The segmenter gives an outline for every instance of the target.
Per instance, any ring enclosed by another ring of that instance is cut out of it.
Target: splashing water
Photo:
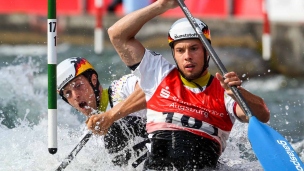
[[[27,171],[42,171],[55,170],[66,158],[87,132],[85,128],[84,119],[82,115],[58,98],[58,152],[53,155],[48,152],[47,131],[47,88],[46,69],[45,62],[38,57],[18,57],[13,64],[0,67],[0,95],[0,133],[1,137],[0,146],[0,171],[5,171],[9,170],[16,171],[22,170]],[[285,92],[277,85],[286,86],[283,76],[270,79],[260,80],[251,79],[243,85],[247,88],[264,98],[270,109],[273,117],[270,122],[272,126],[289,140],[292,140],[292,145],[304,162],[304,137],[303,133],[304,123],[302,111],[303,111],[303,101],[299,98],[295,100],[296,95],[303,97],[304,91],[300,88],[287,88]],[[252,150],[247,137],[247,125],[236,121],[227,143],[227,147],[220,159],[220,163],[218,170],[225,171],[246,170],[263,170]],[[138,168],[133,169],[130,163],[127,167],[121,168],[113,165],[111,161],[112,157],[104,148],[104,143],[102,137],[93,136],[67,167],[65,171],[81,171],[86,170],[97,171],[104,171],[113,170],[117,171],[142,170],[142,163]],[[264,85],[266,89],[261,89],[258,85]]]
[[[58,151],[55,155],[48,154],[47,129],[47,102],[46,87],[38,87],[33,84],[40,81],[39,85],[45,85],[40,78],[45,75],[39,73],[40,71],[39,66],[31,59],[26,62],[17,65],[2,67],[0,71],[5,74],[1,74],[2,86],[1,93],[6,94],[2,96],[1,105],[1,122],[0,129],[2,138],[0,148],[0,170],[55,170],[71,151],[79,142],[86,133],[85,126],[79,118],[79,114],[71,111],[71,107],[60,99],[58,99],[58,137]],[[246,138],[246,125],[237,123],[236,128],[243,131],[233,131],[226,150],[221,158],[222,164],[218,170],[232,170],[253,168],[258,169],[260,168],[256,159],[253,159],[249,144]],[[83,148],[74,159],[65,170],[134,170],[131,166],[124,168],[114,167],[111,161],[112,156],[107,153],[104,147],[102,138],[94,136]],[[135,170],[142,170],[142,164]]]

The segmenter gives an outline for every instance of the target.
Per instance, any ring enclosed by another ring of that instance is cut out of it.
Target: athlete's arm
[[[248,106],[251,110],[253,115],[257,117],[260,121],[265,123],[269,121],[270,115],[270,113],[263,99],[260,97],[253,94],[241,87],[241,80],[240,80],[235,72],[230,72],[228,73],[224,74],[225,80],[221,74],[217,73],[216,74],[217,79],[221,82],[222,87],[224,88],[228,95],[232,97],[235,101],[236,99],[232,91],[229,87],[230,86],[236,86],[243,97]],[[239,104],[236,107],[236,114],[243,122],[247,122],[250,120],[241,108]]]
[[[128,66],[134,66],[135,64],[139,64],[144,55],[145,49],[143,45],[139,41],[135,39],[135,35],[137,34],[144,24],[153,18],[163,13],[169,9],[174,8],[178,6],[176,0],[159,0],[155,2],[144,8],[140,9],[125,16],[118,21],[112,26],[108,30],[109,37],[114,47],[118,53],[124,63]]]
[[[87,121],[87,126],[89,130],[96,134],[102,135],[106,134],[108,129],[113,123],[113,122],[130,114],[146,108],[146,104],[145,95],[144,93],[137,83],[136,84],[135,89],[125,100],[120,102],[107,112],[95,115],[92,115]]]

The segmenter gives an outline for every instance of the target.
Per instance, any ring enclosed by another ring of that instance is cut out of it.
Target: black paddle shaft
[[[65,169],[76,156],[81,149],[82,149],[92,136],[93,134],[92,132],[88,132],[83,138],[77,145],[64,160],[58,167],[56,170],[57,171],[61,171]],[[147,158],[147,153],[145,153],[134,162],[132,164],[133,167],[135,168],[140,164]],[[134,151],[141,150],[142,150],[145,148],[145,144],[149,142],[149,139],[133,146]]]
[[[177,0],[179,4],[180,7],[189,21],[193,28],[195,30],[203,44],[207,50],[212,59],[216,65],[223,75],[227,73],[227,70],[221,61],[212,47],[203,34],[195,20],[187,7],[184,2],[184,0]],[[233,93],[236,98],[236,100],[247,116],[251,117],[252,115],[252,113],[246,102],[244,101],[242,96],[236,86],[229,86]]]
[[[76,156],[78,153],[82,148],[89,140],[92,135],[93,135],[92,132],[88,132],[90,133],[87,133],[84,137],[71,152],[64,160],[56,170],[57,171],[61,171],[65,169],[69,164]]]

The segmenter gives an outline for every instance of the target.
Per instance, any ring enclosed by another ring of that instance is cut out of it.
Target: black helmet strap
[[[95,84],[93,84],[91,79],[93,74],[97,74],[96,75],[98,78],[98,74],[96,73],[97,72],[91,69],[88,70],[83,73],[83,74],[88,80],[90,84],[93,89],[95,96],[97,108],[98,110],[100,103],[100,92],[99,88],[100,84],[98,79],[97,78],[97,82],[95,86],[93,85]]]

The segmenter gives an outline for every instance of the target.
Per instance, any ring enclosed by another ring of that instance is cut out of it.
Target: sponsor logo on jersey
[[[170,96],[170,91],[166,90],[167,89],[162,88],[160,94],[161,97],[165,98],[169,98]]]

